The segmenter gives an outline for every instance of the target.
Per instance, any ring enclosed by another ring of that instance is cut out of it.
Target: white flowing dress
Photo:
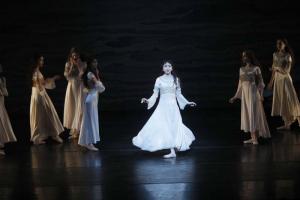
[[[300,106],[297,94],[293,85],[293,82],[290,73],[292,61],[290,54],[286,54],[274,53],[273,56],[273,64],[272,66],[273,70],[279,70],[275,72],[274,82],[273,97],[272,107],[272,111],[271,116],[282,116],[284,123],[288,125],[292,124],[296,119],[300,125]]]
[[[239,74],[239,82],[237,91],[234,97],[241,99],[241,129],[245,132],[254,132],[258,131],[259,136],[266,138],[271,137],[267,121],[265,115],[264,108],[261,99],[261,95],[263,94],[264,84],[262,77],[260,68],[256,66],[257,67],[241,67]]]
[[[100,139],[99,133],[98,104],[98,94],[104,92],[105,88],[102,82],[98,81],[94,84],[91,83],[94,78],[95,77],[93,73],[89,72],[87,76],[91,87],[88,92],[84,102],[83,113],[82,121],[79,138],[78,143],[78,144],[83,145],[95,144],[96,143],[101,140]]]
[[[45,80],[41,72],[37,71],[33,73],[32,79],[33,83],[30,106],[30,120],[31,136],[31,140],[35,143],[39,141],[39,140],[43,140],[50,136],[55,137],[64,131],[64,128],[60,120],[53,104],[51,100],[46,91],[46,89],[55,89],[55,84],[54,80],[50,78]]]
[[[14,134],[9,117],[6,110],[4,100],[4,96],[8,96],[8,93],[6,87],[6,79],[0,77],[0,144],[4,145],[4,144],[9,142],[13,142],[17,141],[17,140]]]
[[[157,107],[150,118],[144,126],[137,136],[132,139],[132,143],[143,150],[152,152],[158,150],[175,148],[179,151],[184,151],[189,149],[191,144],[195,139],[195,138],[191,130],[189,129],[183,124],[180,112],[179,107],[183,110],[189,101],[185,99],[181,92],[180,84],[178,78],[175,85],[174,79],[172,75],[162,75],[156,79],[153,95],[148,99],[148,109],[150,109],[155,103],[159,94],[160,96],[159,102]]]

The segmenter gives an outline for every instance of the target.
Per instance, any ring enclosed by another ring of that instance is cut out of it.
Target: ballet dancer
[[[263,104],[263,96],[264,84],[259,64],[252,51],[244,51],[242,54],[242,65],[239,71],[239,79],[238,88],[236,94],[228,102],[232,103],[237,99],[241,99],[241,129],[245,132],[250,132],[251,138],[243,142],[247,145],[248,143],[256,145],[258,144],[258,136],[265,138],[271,138],[270,133],[267,121],[265,115]]]
[[[149,99],[143,98],[141,99],[141,103],[148,103],[148,110],[154,105],[158,96],[160,96],[158,105],[150,118],[138,134],[137,136],[132,139],[133,144],[143,150],[152,152],[164,149],[170,149],[170,153],[164,156],[164,158],[171,158],[176,157],[175,149],[179,151],[184,151],[189,149],[191,144],[195,139],[193,132],[183,124],[179,108],[183,110],[186,105],[194,107],[197,103],[190,102],[182,95],[179,78],[175,74],[173,65],[169,62],[165,62],[162,68],[163,74],[156,79],[153,95]]]
[[[97,151],[99,150],[93,145],[100,141],[99,131],[98,110],[98,94],[104,92],[105,88],[101,81],[99,77],[98,62],[96,59],[93,59],[91,63],[88,65],[87,69],[83,75],[83,82],[85,87],[88,91],[84,102],[82,122],[78,143],[79,145],[84,147],[92,151]]]
[[[54,106],[51,100],[46,91],[46,89],[55,89],[55,81],[59,79],[59,76],[55,76],[51,78],[44,79],[43,74],[42,76],[41,70],[44,65],[44,56],[40,55],[35,55],[32,76],[32,90],[30,108],[30,119],[31,137],[31,141],[35,144],[44,144],[45,142],[44,140],[50,137],[58,143],[62,143],[63,141],[59,136],[64,130],[56,111]]]
[[[273,53],[273,64],[271,69],[272,73],[272,77],[267,87],[271,90],[273,86],[273,98],[271,116],[281,116],[284,122],[284,125],[277,128],[279,130],[290,130],[290,125],[297,120],[300,125],[300,106],[298,98],[293,83],[290,73],[290,71],[294,64],[294,56],[293,52],[286,39],[278,39],[276,45],[277,43],[277,51]]]

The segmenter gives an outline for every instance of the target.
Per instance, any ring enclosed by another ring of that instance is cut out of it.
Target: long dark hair
[[[73,53],[79,54],[77,55],[80,56],[80,52],[78,48],[74,47],[72,47],[69,52],[67,59],[68,64],[69,63]]]
[[[43,55],[39,53],[38,53],[34,54],[34,55],[31,61],[31,67],[32,71],[31,76],[36,69],[37,69],[38,63],[41,57],[43,57]]]
[[[260,64],[253,51],[251,50],[246,50],[242,52],[244,53],[242,54],[246,54],[244,55],[242,55],[242,61],[241,59],[242,65],[243,66],[245,66],[246,63],[243,62],[243,57],[246,56],[248,59],[248,63],[249,61],[251,65],[257,67],[261,68],[260,67]],[[262,78],[258,75],[255,75],[255,80],[254,80],[256,85],[258,86],[261,80],[259,79]]]
[[[292,59],[292,61],[291,66],[293,67],[295,62],[295,58],[294,53],[289,43],[288,44],[288,40],[285,38],[280,38],[276,40],[279,41],[280,41],[284,43],[285,45],[285,52],[289,53]],[[280,50],[276,49],[276,53],[277,52]]]
[[[40,58],[44,56],[43,55],[39,53],[35,53],[31,59],[30,62],[30,71],[28,75],[28,82],[30,87],[32,87],[32,77],[34,72],[36,71],[38,64]]]
[[[171,73],[173,77],[174,81],[174,83],[176,86],[177,87],[179,83],[180,85],[180,80],[172,63],[173,62],[169,60],[165,60],[167,61],[164,61],[162,66],[163,66],[167,63],[170,63],[172,67],[172,69]],[[164,73],[162,70],[160,75],[163,75]],[[178,79],[178,83],[177,85],[177,81]]]
[[[241,66],[245,66],[246,63],[244,63],[243,59],[243,55],[244,53],[247,58],[248,58],[251,65],[260,67],[260,64],[253,51],[251,50],[245,50],[242,52],[241,65]]]
[[[92,67],[92,62],[97,58],[92,58],[94,59],[88,59],[87,66],[87,67],[81,78],[85,87],[88,88],[90,87],[88,82],[89,80],[88,81],[88,76],[87,76],[90,71],[92,73],[96,76],[94,77],[100,78],[98,77],[97,76],[97,69],[99,68]]]

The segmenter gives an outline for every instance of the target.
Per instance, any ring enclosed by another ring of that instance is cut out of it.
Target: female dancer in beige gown
[[[44,144],[45,142],[44,140],[51,136],[53,140],[61,144],[63,141],[59,136],[64,130],[56,111],[54,106],[45,89],[55,89],[55,80],[59,79],[59,76],[55,76],[52,78],[45,79],[40,71],[40,70],[44,65],[44,56],[38,55],[35,59],[35,63],[33,67],[32,82],[32,91],[30,107],[30,117],[31,137],[31,141],[35,144]]]
[[[64,111],[64,115],[63,126],[71,130],[70,132],[71,138],[77,138],[79,134],[81,114],[82,96],[83,85],[81,79],[81,77],[86,67],[85,63],[81,61],[79,52],[76,48],[72,48],[70,52],[68,60],[65,66],[64,76],[68,81],[65,98]]]
[[[79,86],[76,109],[74,119],[72,125],[72,130],[74,130],[75,134],[72,135],[71,138],[76,138],[78,137],[80,133],[83,115],[83,113],[84,103],[87,95],[87,91],[86,90],[83,82],[82,77],[87,68],[87,62],[83,61],[80,56],[77,61],[77,65],[79,70]]]
[[[3,70],[1,65],[0,63],[0,155],[5,155],[5,152],[2,150],[1,149],[4,148],[5,143],[13,142],[17,141],[12,128],[9,117],[5,108],[4,99],[5,96],[8,96],[8,93],[6,87],[6,80],[4,76],[3,75]]]
[[[244,141],[244,143],[251,143],[256,145],[258,144],[257,137],[260,136],[265,138],[269,138],[270,134],[262,102],[263,100],[263,94],[264,84],[260,68],[258,62],[255,57],[253,51],[244,51],[242,54],[242,61],[243,65],[240,69],[239,76],[239,82],[237,91],[235,95],[229,100],[232,104],[237,98],[241,99],[241,130],[251,133],[251,139]]]
[[[271,116],[281,116],[284,122],[284,125],[277,128],[279,130],[290,130],[291,124],[297,120],[300,125],[300,106],[299,102],[293,83],[292,79],[290,75],[290,70],[294,63],[294,55],[286,39],[277,39],[277,51],[273,55],[272,76],[268,86],[269,90],[273,87],[273,99]]]

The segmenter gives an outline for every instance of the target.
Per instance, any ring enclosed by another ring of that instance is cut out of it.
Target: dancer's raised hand
[[[144,103],[148,103],[148,100],[146,98],[142,98],[141,101],[142,105]]]

